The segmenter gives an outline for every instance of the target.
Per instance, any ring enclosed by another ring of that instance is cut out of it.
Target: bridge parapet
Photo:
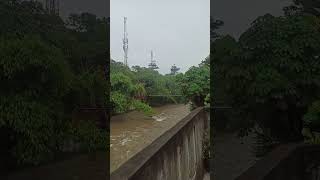
[[[173,127],[159,137],[148,146],[130,159],[111,174],[111,180],[147,180],[151,179],[162,180],[199,180],[203,178],[204,172],[202,144],[206,128],[208,128],[208,118],[207,114],[203,108],[197,108]]]
[[[265,157],[260,160],[254,165],[237,178],[235,180],[282,180],[286,179],[291,180],[320,180],[320,145],[309,145],[302,143],[298,143],[296,144],[292,144],[282,145],[277,148],[271,152]]]

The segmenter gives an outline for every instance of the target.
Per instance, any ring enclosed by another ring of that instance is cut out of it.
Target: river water
[[[189,106],[187,105],[180,104],[176,105],[167,105],[159,107],[154,108],[156,114],[152,117],[145,116],[142,112],[133,111],[128,113],[115,116],[111,117],[110,138],[110,172],[111,172],[118,168],[122,164],[129,159],[138,152],[155,140],[155,139],[168,130],[190,113]]]

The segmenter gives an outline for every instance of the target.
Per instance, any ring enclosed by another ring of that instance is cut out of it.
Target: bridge
[[[205,172],[203,160],[203,150],[202,143],[204,140],[204,133],[208,127],[208,119],[207,112],[202,108],[197,108],[173,127],[155,140],[148,146],[123,164],[111,174],[110,179],[113,180],[148,180],[152,179],[175,180],[203,180]]]
[[[310,145],[303,143],[292,143],[290,144],[285,144],[278,147],[271,152],[242,174],[234,180],[320,180],[320,145]]]
[[[68,180],[72,179],[83,180],[104,180],[108,179],[115,180],[148,180],[152,179],[175,180],[198,180],[209,179],[208,173],[206,175],[203,159],[203,150],[204,132],[208,130],[209,126],[208,113],[201,107],[194,110],[188,115],[142,150],[139,152],[117,169],[109,176],[108,157],[105,152],[95,152],[88,154],[80,154],[78,155],[72,154],[66,159],[37,167],[27,168],[21,171],[11,174],[3,179],[14,180],[40,180],[44,179],[51,180]],[[95,112],[101,110],[96,108],[84,108],[89,112]]]

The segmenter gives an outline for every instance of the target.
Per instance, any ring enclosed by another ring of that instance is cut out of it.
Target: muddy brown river
[[[162,134],[168,130],[190,113],[189,106],[187,105],[180,104],[178,105],[168,105],[154,108],[156,114],[152,117],[145,116],[142,112],[133,111],[128,113],[115,116],[111,117],[110,138],[110,172],[112,172],[138,152],[144,148]]]

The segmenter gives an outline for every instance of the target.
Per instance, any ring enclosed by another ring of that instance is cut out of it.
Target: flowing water
[[[113,171],[130,158],[148,145],[158,137],[172,127],[182,119],[190,113],[189,106],[181,104],[177,105],[168,105],[154,108],[156,114],[152,117],[145,116],[142,112],[133,111],[128,113],[115,116],[111,117],[110,138],[110,171]]]

